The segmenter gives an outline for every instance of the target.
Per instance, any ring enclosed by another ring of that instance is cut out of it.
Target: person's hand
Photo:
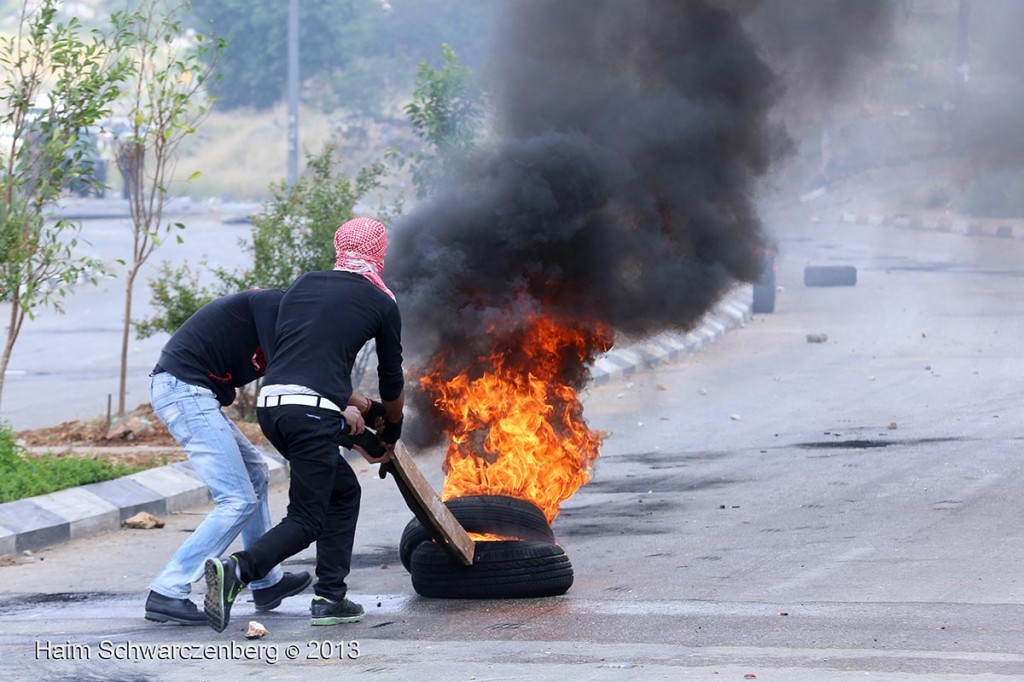
[[[386,414],[386,410],[381,402],[367,398],[368,404],[366,408],[362,412],[365,421],[367,426],[377,431],[383,428],[383,424]]]
[[[381,464],[390,461],[390,451],[385,451],[384,454],[376,458],[372,456],[364,449],[358,445],[353,445],[352,449],[356,451],[368,462],[372,464]]]
[[[385,419],[383,427],[378,434],[385,447],[392,446],[398,441],[401,436],[402,428],[402,421],[394,422]]]
[[[349,435],[358,435],[364,432],[365,428],[365,422],[358,408],[354,406],[349,406],[341,413],[347,424],[347,428],[345,432]]]

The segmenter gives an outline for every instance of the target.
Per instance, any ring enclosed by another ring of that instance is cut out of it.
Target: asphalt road
[[[200,516],[173,515],[163,531],[122,531],[43,551],[29,562],[0,569],[0,679],[175,680],[228,679],[257,673],[273,679],[332,680],[348,674],[383,680],[703,680],[818,681],[876,680],[951,681],[1024,680],[1024,529],[1024,476],[1019,455],[1024,433],[1024,367],[1018,341],[1024,337],[1024,242],[807,221],[795,210],[769,217],[780,237],[778,313],[762,316],[686,361],[589,390],[584,402],[592,426],[610,432],[591,483],[565,504],[553,528],[575,566],[575,584],[564,597],[522,601],[449,601],[418,598],[397,558],[397,539],[410,516],[390,481],[379,481],[369,466],[357,466],[365,490],[350,595],[368,608],[363,624],[312,629],[305,597],[289,599],[276,613],[260,618],[272,634],[249,643],[240,632],[254,612],[243,596],[228,632],[154,625],[141,619],[149,579]],[[810,289],[802,286],[802,268],[807,264],[856,264],[859,282],[852,288]],[[434,483],[440,484],[439,453],[424,453],[420,462]],[[150,661],[139,647],[156,644],[180,660]],[[290,561],[290,569],[313,569],[311,550]],[[808,333],[827,333],[827,343],[807,343]],[[169,650],[170,645],[213,645],[212,649]],[[283,490],[276,489],[274,503],[281,511]]]

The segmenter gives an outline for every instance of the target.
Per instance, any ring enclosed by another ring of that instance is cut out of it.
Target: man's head
[[[359,217],[348,221],[337,229],[334,239],[336,254],[335,270],[358,273],[370,280],[373,284],[393,298],[394,296],[381,279],[387,247],[387,238],[386,227],[380,222],[371,218]]]

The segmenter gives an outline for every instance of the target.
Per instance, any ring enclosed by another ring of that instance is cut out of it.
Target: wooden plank
[[[475,543],[468,535],[465,530],[444,504],[425,478],[400,440],[396,445],[390,459],[399,478],[399,485],[404,485],[409,494],[404,496],[411,507],[413,502],[410,497],[420,506],[424,514],[415,514],[421,521],[425,517],[430,521],[432,526],[444,540],[447,548],[461,563],[467,566],[472,565],[475,551]]]

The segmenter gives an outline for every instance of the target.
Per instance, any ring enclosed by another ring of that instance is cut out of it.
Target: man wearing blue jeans
[[[240,533],[244,547],[249,547],[272,527],[267,497],[268,469],[260,453],[220,409],[233,403],[236,389],[261,376],[272,346],[282,290],[249,290],[215,299],[191,316],[164,346],[151,378],[151,401],[156,414],[187,453],[191,465],[207,486],[216,505],[153,580],[145,609],[146,620],[202,626],[207,619],[189,598],[191,584],[201,576],[206,558],[220,556]],[[303,592],[312,582],[309,573],[285,573],[277,564],[252,586],[256,610],[266,611],[277,607],[284,598]]]

